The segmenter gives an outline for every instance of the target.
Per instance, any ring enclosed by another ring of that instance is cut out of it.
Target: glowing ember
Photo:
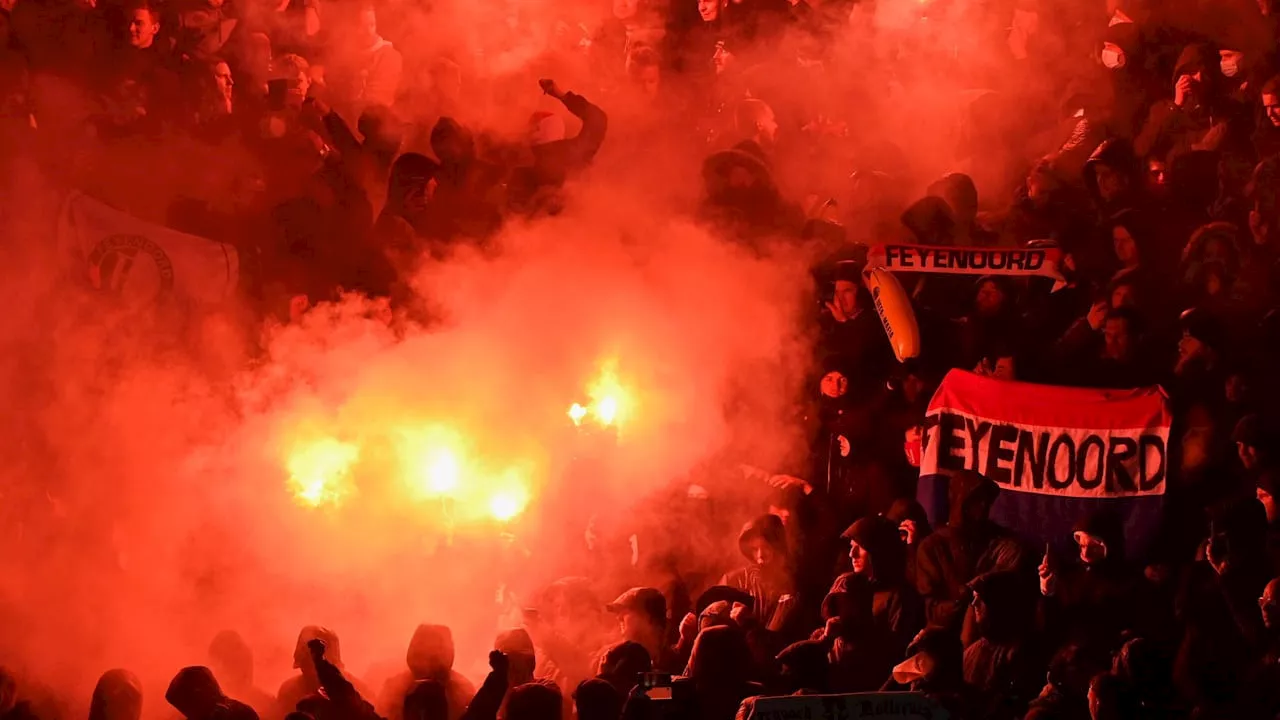
[[[569,415],[575,425],[580,425],[582,421],[588,413],[588,409],[578,403],[574,403],[569,410]]]
[[[290,476],[290,486],[295,497],[299,503],[309,507],[319,507],[323,505],[337,505],[351,490],[350,471],[359,456],[359,448],[353,444],[344,443],[332,438],[325,438],[315,442],[295,447],[287,459],[286,466]]]

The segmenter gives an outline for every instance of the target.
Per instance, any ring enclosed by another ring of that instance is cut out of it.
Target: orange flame
[[[605,427],[620,426],[630,413],[634,404],[632,396],[622,384],[618,375],[618,360],[612,357],[603,364],[600,373],[587,387],[587,394],[590,401],[586,406],[576,402],[571,406],[568,413],[575,425],[580,425],[589,415],[595,423]]]
[[[327,437],[316,441],[295,446],[290,452],[286,460],[290,487],[296,500],[305,507],[317,508],[325,505],[338,506],[354,489],[350,476],[351,469],[359,457],[360,450],[358,446]]]

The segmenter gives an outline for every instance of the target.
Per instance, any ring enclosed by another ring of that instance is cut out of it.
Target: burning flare
[[[575,425],[579,427],[589,415],[597,424],[605,427],[620,426],[632,408],[633,403],[630,395],[620,382],[618,375],[618,360],[612,357],[603,364],[600,373],[587,387],[587,394],[590,401],[587,406],[574,402],[567,413]]]
[[[354,489],[350,476],[351,469],[359,457],[360,451],[357,446],[328,437],[316,441],[295,446],[286,460],[286,467],[289,473],[289,484],[295,498],[305,506],[315,508],[325,505],[336,506]]]

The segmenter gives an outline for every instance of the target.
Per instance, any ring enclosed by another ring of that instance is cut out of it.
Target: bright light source
[[[426,469],[427,489],[434,494],[448,494],[458,488],[461,472],[461,465],[453,451],[446,447],[440,447],[433,450]]]
[[[290,453],[286,461],[286,467],[289,473],[289,483],[295,498],[300,504],[313,508],[328,504],[336,505],[353,490],[349,476],[351,468],[359,457],[359,447],[332,438],[324,438],[317,441],[297,446]]]
[[[573,403],[568,412],[569,416],[572,420],[575,426],[580,425],[582,421],[589,411],[579,403]]]
[[[604,425],[610,425],[614,423],[617,418],[618,412],[618,400],[614,397],[608,396],[599,400],[595,406],[595,414],[598,420]]]
[[[489,497],[489,513],[495,519],[502,522],[507,522],[519,515],[527,506],[529,498],[528,492],[520,473],[514,469],[508,469],[499,482],[496,491]]]

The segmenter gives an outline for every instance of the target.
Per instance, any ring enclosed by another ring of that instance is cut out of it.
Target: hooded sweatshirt
[[[319,692],[321,688],[320,681],[313,665],[308,644],[313,638],[324,642],[327,660],[340,670],[343,666],[341,659],[340,644],[336,633],[320,626],[306,626],[301,630],[295,647],[294,660],[294,667],[302,672],[284,681],[277,694],[277,713],[282,717],[297,709],[298,703],[304,699]],[[358,680],[348,678],[363,697],[372,697],[366,688]]]
[[[1123,209],[1136,207],[1140,202],[1139,195],[1143,186],[1142,166],[1134,151],[1132,144],[1122,139],[1114,138],[1106,140],[1099,144],[1085,163],[1083,174],[1084,183],[1095,205],[1099,209],[1101,217],[1110,217],[1115,213]],[[1127,182],[1127,191],[1119,197],[1108,200],[1102,199],[1097,180],[1097,167],[1101,163],[1123,176]]]
[[[984,706],[981,718],[1022,718],[1030,701],[1035,698],[1043,680],[1043,660],[1032,635],[1035,617],[1036,582],[1033,574],[1026,570],[1014,571],[998,571],[981,575],[971,583],[972,592],[987,606],[978,625],[980,637],[964,651],[964,676],[967,683],[983,696]]]
[[[249,706],[225,696],[212,673],[207,667],[195,666],[182,669],[171,682],[165,694],[166,701],[181,712],[189,720],[258,720],[258,716]]]
[[[928,624],[959,630],[965,614],[963,602],[967,595],[967,585],[979,575],[997,570],[1012,570],[1023,565],[1025,557],[1023,548],[1010,531],[985,518],[971,521],[965,517],[965,508],[971,503],[983,501],[993,502],[999,491],[996,484],[975,472],[964,469],[951,478],[948,488],[949,520],[947,525],[920,543],[917,556],[918,590],[924,598]]]
[[[884,515],[898,525],[909,519],[915,523],[915,532],[911,544],[907,545],[906,552],[906,579],[913,588],[917,588],[917,552],[921,543],[932,534],[933,530],[928,520],[927,513],[919,502],[910,498],[898,498]]]
[[[1082,533],[1102,541],[1106,548],[1106,557],[1088,565],[1077,559],[1054,573],[1058,576],[1052,596],[1043,599],[1046,629],[1061,633],[1064,638],[1085,642],[1096,641],[1103,647],[1110,647],[1118,641],[1123,631],[1134,629],[1149,603],[1140,602],[1143,597],[1142,576],[1126,561],[1123,521],[1115,512],[1104,508],[1092,512],[1081,518],[1074,528],[1077,538]]]
[[[1224,138],[1215,138],[1210,132],[1211,125],[1225,121],[1216,106],[1219,75],[1217,55],[1206,44],[1191,44],[1184,48],[1176,63],[1170,86],[1171,90],[1181,76],[1200,72],[1202,76],[1197,98],[1198,104],[1180,107],[1171,99],[1153,104],[1142,131],[1133,144],[1139,157],[1171,161],[1174,156],[1185,154],[1201,143],[1208,142],[1207,150],[1216,150]]]
[[[873,594],[872,607],[873,620],[878,632],[894,640],[893,652],[895,657],[900,657],[916,634],[924,625],[924,606],[919,594],[906,580],[906,547],[899,533],[898,524],[882,516],[870,516],[858,520],[845,531],[843,537],[865,549],[870,554],[869,565],[863,574],[869,582]],[[837,578],[829,592],[844,592],[856,574],[851,572]]]
[[[756,518],[745,525],[738,538],[739,550],[747,558],[747,544],[754,538],[762,538],[773,550],[776,558],[769,567],[761,567],[752,563],[741,569],[724,575],[718,584],[745,591],[753,597],[756,618],[765,626],[769,626],[782,596],[793,592],[793,581],[786,538],[785,529],[780,518],[770,513]]]
[[[106,672],[100,677],[93,691],[88,720],[139,720],[141,715],[143,696],[140,682],[137,677],[127,670],[121,669],[114,669]]]
[[[717,626],[704,629],[695,640],[686,675],[693,685],[697,706],[696,717],[706,720],[731,720],[744,699],[758,693],[760,688],[752,682],[751,653],[747,638],[740,629],[724,626]]]
[[[444,687],[449,709],[449,720],[456,720],[461,717],[477,691],[465,677],[453,670],[455,649],[450,629],[442,625],[422,624],[415,630],[406,654],[408,671],[388,680],[378,697],[377,707],[379,715],[390,720],[400,720],[403,716],[403,701],[417,681],[424,680],[434,680]]]

